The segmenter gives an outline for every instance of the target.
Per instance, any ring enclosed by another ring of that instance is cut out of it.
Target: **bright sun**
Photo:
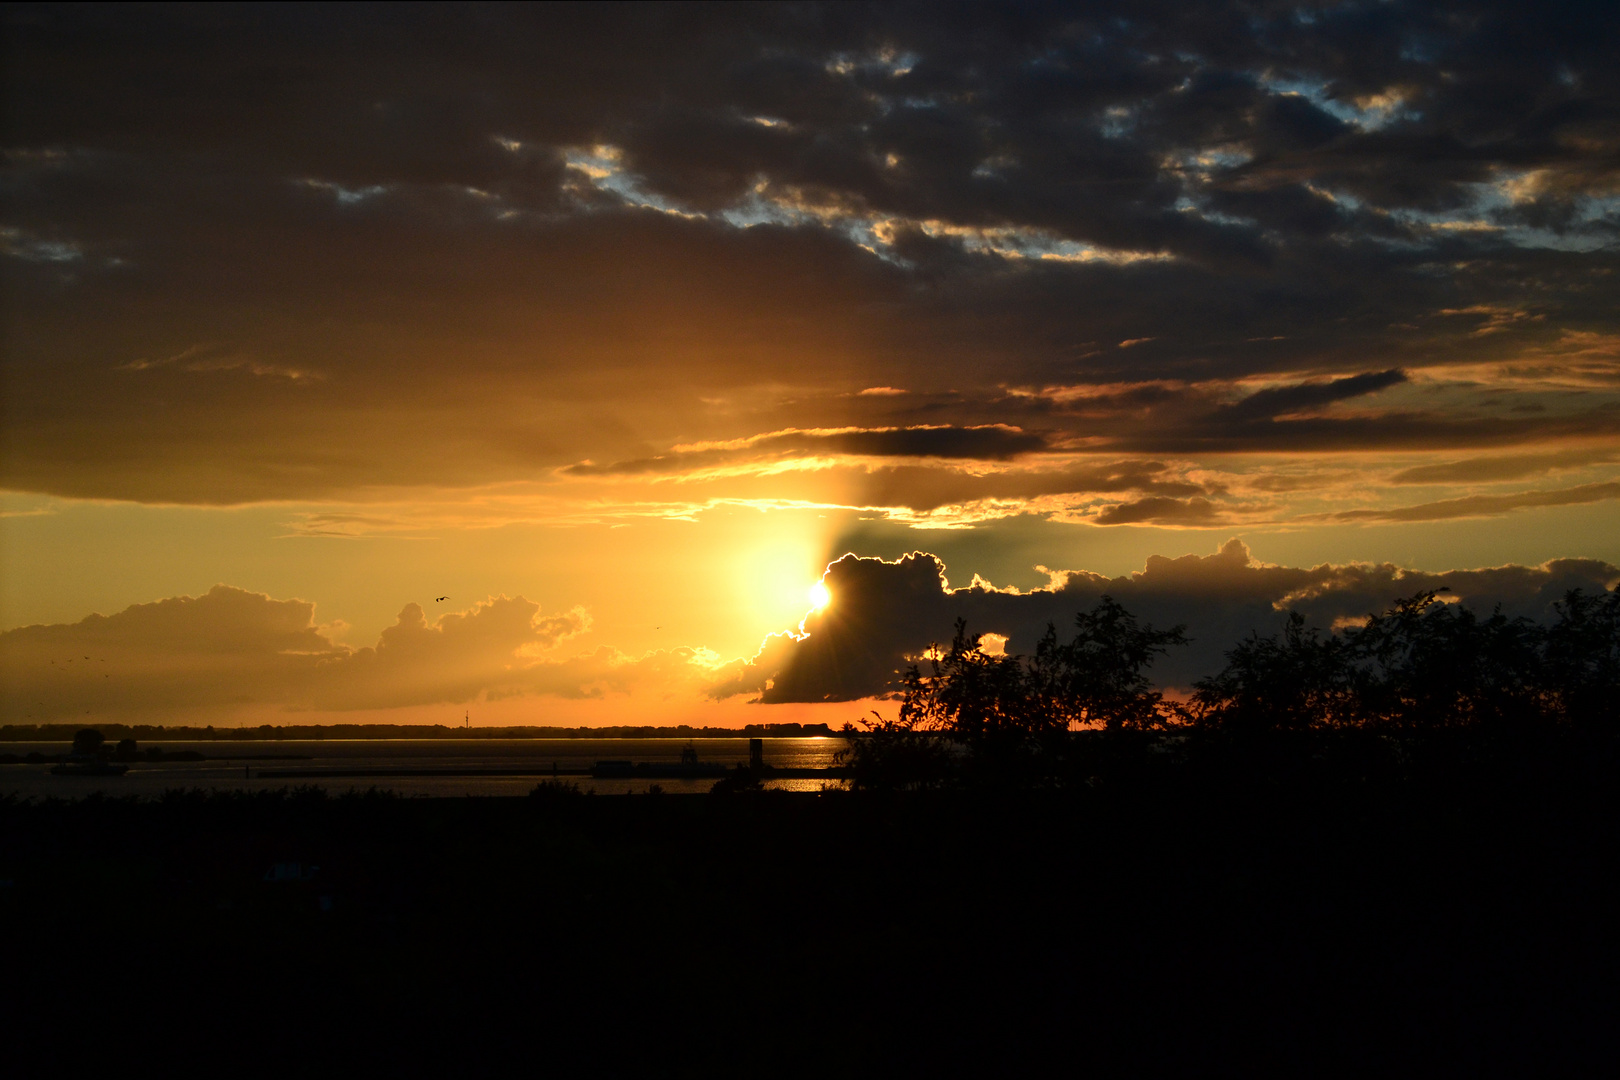
[[[809,587],[807,591],[807,597],[813,609],[818,610],[825,608],[831,600],[830,592],[824,583],[818,582]]]

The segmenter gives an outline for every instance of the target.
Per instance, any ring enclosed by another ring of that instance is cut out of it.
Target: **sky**
[[[1620,11],[1612,3],[1062,4],[6,6],[0,150],[0,722],[644,724],[841,723],[893,705],[894,677],[963,619],[993,647],[1019,653],[1107,593],[1156,625],[1185,624],[1193,642],[1154,672],[1172,692],[1213,671],[1242,636],[1275,632],[1291,608],[1332,629],[1424,588],[1476,608],[1546,619],[1566,590],[1614,588],[1620,571]]]

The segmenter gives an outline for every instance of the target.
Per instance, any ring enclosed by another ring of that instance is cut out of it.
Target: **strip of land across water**
[[[839,734],[826,724],[775,723],[748,725],[742,728],[683,725],[623,725],[604,727],[566,727],[535,725],[486,727],[403,724],[263,725],[248,727],[126,724],[96,722],[61,724],[0,724],[0,742],[71,741],[77,731],[93,726],[110,742],[131,738],[143,741],[437,739],[499,739],[798,738],[833,737]]]
[[[847,779],[840,757],[850,745],[843,737],[723,736],[657,736],[465,738],[178,739],[170,728],[159,738],[138,739],[107,725],[118,737],[109,739],[104,728],[46,731],[43,739],[0,741],[0,798],[85,797],[96,791],[155,799],[174,789],[257,790],[280,784],[317,784],[338,791],[356,785],[380,784],[410,796],[525,795],[538,781],[573,783],[600,794],[645,791],[656,783],[672,794],[704,793],[742,768],[759,783],[813,788]]]

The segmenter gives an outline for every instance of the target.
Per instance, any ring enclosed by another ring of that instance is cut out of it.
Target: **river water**
[[[50,764],[0,764],[0,796],[79,798],[94,792],[152,798],[174,789],[261,790],[313,784],[335,793],[375,787],[413,796],[524,796],[555,767],[561,773],[590,769],[597,761],[677,763],[688,739],[534,739],[244,740],[185,742],[142,742],[139,750],[197,751],[209,759],[200,762],[134,761],[121,777],[53,776]],[[763,740],[765,764],[786,768],[830,768],[846,745],[842,738],[768,738]],[[708,792],[715,779],[599,779],[564,775],[558,778],[604,795],[646,791],[654,783],[669,794]],[[731,766],[748,762],[748,738],[691,739],[701,762]],[[366,770],[520,770],[541,775],[358,777],[321,777],[320,772]],[[0,742],[0,755],[63,754],[70,748],[61,742]],[[767,787],[813,791],[832,781],[816,779],[770,780]]]

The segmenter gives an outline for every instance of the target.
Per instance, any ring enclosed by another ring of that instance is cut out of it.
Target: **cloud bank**
[[[1599,591],[1620,583],[1620,567],[1596,560],[1558,559],[1537,567],[1513,566],[1432,573],[1405,570],[1390,564],[1325,564],[1307,569],[1255,563],[1242,541],[1232,539],[1210,556],[1150,557],[1142,571],[1113,579],[1081,571],[1051,571],[1052,586],[1023,593],[979,581],[954,589],[948,586],[942,561],[920,551],[892,562],[849,555],[830,565],[824,579],[833,602],[805,619],[801,632],[771,637],[755,658],[736,667],[715,694],[757,693],[763,702],[846,700],[893,692],[897,676],[935,643],[949,642],[957,618],[966,618],[970,632],[1005,636],[1007,651],[1030,653],[1049,623],[1063,636],[1078,611],[1090,610],[1105,592],[1142,619],[1161,627],[1185,625],[1192,644],[1161,660],[1150,674],[1164,687],[1183,688],[1224,666],[1223,653],[1251,633],[1275,633],[1293,609],[1324,630],[1384,609],[1394,601],[1424,590],[1448,589],[1458,601],[1487,614],[1499,604],[1506,615],[1545,619],[1568,590]]]
[[[1063,632],[1077,611],[1090,609],[1105,592],[1154,625],[1186,624],[1193,644],[1163,660],[1152,674],[1165,687],[1183,687],[1223,666],[1222,653],[1251,632],[1273,633],[1292,609],[1324,629],[1344,624],[1421,590],[1446,588],[1463,605],[1542,619],[1569,589],[1602,590],[1620,583],[1620,567],[1594,560],[1563,559],[1544,564],[1425,573],[1385,564],[1325,564],[1306,569],[1262,564],[1235,538],[1209,556],[1150,557],[1141,571],[1114,579],[1083,571],[1049,571],[1051,586],[1024,592],[978,580],[952,589],[939,558],[919,551],[893,561],[848,555],[829,565],[823,578],[833,600],[792,630],[769,636],[754,657],[725,662],[708,648],[689,646],[630,655],[608,646],[571,652],[591,624],[582,608],[550,615],[525,598],[497,597],[431,621],[417,604],[408,604],[373,646],[355,649],[334,642],[307,600],[283,600],[222,585],[201,596],[165,599],[70,623],[22,627],[0,634],[0,721],[34,723],[79,718],[211,721],[252,714],[401,709],[432,704],[619,697],[653,710],[676,698],[686,705],[744,695],[767,704],[849,701],[892,693],[897,674],[935,643],[949,641],[956,618],[967,618],[970,631],[1002,637],[1009,652],[1029,652],[1049,622]]]
[[[204,595],[134,605],[110,616],[91,615],[77,623],[27,626],[0,635],[0,706],[8,722],[63,720],[79,716],[228,716],[236,712],[383,709],[438,703],[455,704],[539,694],[575,698],[626,692],[649,683],[662,692],[698,685],[706,678],[714,659],[700,649],[670,649],[632,658],[606,647],[561,659],[554,650],[589,629],[589,616],[581,609],[548,616],[526,598],[498,597],[429,622],[420,605],[408,603],[374,646],[354,649],[335,643],[315,621],[312,602],[280,600],[220,584]]]

